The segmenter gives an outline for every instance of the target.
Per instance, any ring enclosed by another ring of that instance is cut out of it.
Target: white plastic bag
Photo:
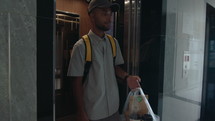
[[[132,90],[131,90],[128,95],[127,99],[125,103],[123,111],[126,121],[159,121],[159,117],[155,115],[151,108],[151,107],[141,88],[137,88]]]

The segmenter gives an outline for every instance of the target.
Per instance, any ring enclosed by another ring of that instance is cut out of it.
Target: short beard
[[[96,25],[96,26],[99,30],[106,31],[110,30],[110,27],[108,27]]]

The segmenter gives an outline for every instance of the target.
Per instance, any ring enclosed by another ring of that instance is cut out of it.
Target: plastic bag
[[[138,88],[131,90],[129,94],[125,103],[125,105],[123,111],[125,117],[125,121],[159,121],[159,117],[154,114],[148,101],[146,97],[141,88]]]

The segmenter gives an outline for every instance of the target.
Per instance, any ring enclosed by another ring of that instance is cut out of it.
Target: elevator
[[[158,53],[154,57],[158,57],[160,53],[158,48],[152,51],[150,48],[155,48],[160,46],[160,31],[157,31],[160,29],[161,13],[161,4],[154,5],[153,7],[146,7],[151,4],[152,6],[153,2],[143,2],[140,0],[112,0],[120,4],[120,10],[112,15],[112,26],[110,31],[105,32],[112,35],[118,40],[125,62],[125,64],[121,66],[122,68],[132,75],[139,75],[143,79],[141,85],[148,96],[149,93],[149,99],[152,104],[153,110],[157,113],[157,106],[158,90],[153,90],[158,88],[158,84],[154,85],[154,83],[158,83],[158,78],[152,78],[155,77],[159,77],[159,69],[157,64],[160,62],[159,58],[152,58],[147,56],[152,53]],[[56,54],[55,61],[56,59],[55,80],[55,98],[56,102],[55,107],[55,117],[57,121],[66,120],[71,120],[75,113],[75,108],[71,91],[71,87],[70,82],[66,74],[68,66],[69,54],[75,42],[85,34],[87,34],[90,28],[90,23],[89,18],[87,14],[87,7],[89,3],[83,0],[78,1],[74,0],[68,1],[64,0],[60,1],[56,0],[56,44],[55,48],[56,50]],[[130,91],[126,85],[118,83],[120,96],[120,104],[119,111],[121,115],[127,94]],[[146,17],[152,17],[156,18],[157,22],[154,20],[150,22],[150,18],[144,18]],[[145,13],[155,11],[155,13],[148,15]],[[150,26],[150,24],[155,24],[155,26]],[[71,31],[71,25],[74,28]],[[148,57],[144,60],[143,60],[143,57]],[[77,7],[82,8],[84,9],[77,9]],[[156,73],[149,73],[155,71]],[[149,74],[144,74],[148,72]],[[149,67],[153,66],[153,68]]]
[[[56,32],[55,55],[55,104],[55,117],[57,120],[63,117],[70,116],[75,113],[75,108],[74,104],[73,95],[71,87],[71,82],[68,77],[67,74],[68,67],[70,58],[70,54],[75,43],[79,38],[80,16],[76,14],[69,12],[64,11],[56,10]]]
[[[112,1],[120,3],[120,11],[115,14],[113,18],[114,22],[112,31],[110,33],[115,36],[119,43],[124,56],[125,64],[121,67],[131,74],[141,75],[142,81],[141,85],[144,91],[149,97],[149,102],[154,112],[161,117],[161,121],[184,120],[194,121],[199,120],[204,121],[213,119],[214,109],[214,92],[214,40],[214,7],[215,3],[210,0],[199,0],[194,2],[194,0],[162,0],[156,1],[128,0],[114,0]],[[40,38],[44,39],[49,41],[39,41],[38,46],[38,76],[38,84],[37,88],[38,102],[38,117],[43,119],[47,118],[59,121],[72,121],[75,111],[75,107],[72,101],[72,94],[69,82],[66,73],[68,65],[70,52],[74,43],[82,36],[88,32],[91,26],[87,12],[87,7],[90,1],[80,0],[56,0],[56,11],[51,7],[50,14],[52,19],[45,19],[43,25],[38,20],[38,31],[42,31]],[[120,99],[120,114],[122,111],[125,99],[129,90],[126,85],[119,85]],[[51,32],[54,32],[53,36]],[[173,106],[168,105],[173,104]]]

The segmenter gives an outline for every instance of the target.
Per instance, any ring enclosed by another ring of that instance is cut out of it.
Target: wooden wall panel
[[[66,11],[79,14],[80,16],[80,36],[84,36],[83,35],[88,33],[91,27],[91,23],[87,12],[88,3],[83,0],[56,0],[56,9],[59,10]]]

